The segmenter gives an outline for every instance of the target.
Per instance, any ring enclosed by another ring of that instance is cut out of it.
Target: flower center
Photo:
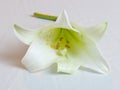
[[[68,37],[67,36],[67,31],[69,31],[63,28],[56,28],[48,31],[50,32],[48,33],[46,39],[48,46],[49,44],[51,48],[58,50],[62,50],[66,48],[67,49],[71,48],[70,41]]]
[[[62,36],[60,36],[57,42],[58,43],[56,43],[54,48],[57,49],[61,49],[68,48],[66,49],[70,48],[70,41],[69,40],[65,40],[67,39]]]

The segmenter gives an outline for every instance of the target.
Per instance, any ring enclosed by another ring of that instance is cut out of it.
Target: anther
[[[55,48],[58,49],[60,48],[60,44],[58,43],[57,43]]]
[[[66,41],[67,43],[71,43],[67,40]]]
[[[65,46],[66,48],[70,48],[70,46],[66,44]]]
[[[60,37],[59,40],[62,41],[63,39],[63,37]]]

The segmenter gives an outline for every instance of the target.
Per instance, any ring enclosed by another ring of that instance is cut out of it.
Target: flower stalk
[[[49,15],[36,12],[34,12],[33,16],[39,18],[49,20],[56,21],[57,17],[58,16]]]

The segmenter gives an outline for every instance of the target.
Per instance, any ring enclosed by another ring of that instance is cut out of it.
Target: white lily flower
[[[106,22],[102,24],[98,25],[94,27],[86,28],[80,27],[74,24],[71,24],[70,22],[67,14],[66,11],[62,11],[64,12],[61,12],[56,21],[48,24],[35,31],[31,31],[24,29],[17,25],[14,25],[15,30],[14,30],[16,35],[21,41],[30,46],[28,50],[22,60],[22,62],[27,69],[31,72],[33,72],[44,69],[48,67],[54,63],[57,63],[58,68],[57,70],[58,72],[71,73],[75,72],[80,66],[84,66],[84,67],[92,69],[101,73],[108,73],[109,71],[108,65],[107,64],[97,48],[96,43],[101,38],[105,31],[107,26],[107,24]]]

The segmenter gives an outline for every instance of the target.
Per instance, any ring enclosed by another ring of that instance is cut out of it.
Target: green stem
[[[33,16],[39,18],[49,20],[56,21],[57,17],[58,16],[46,15],[48,14],[43,14],[36,12],[35,11]]]

